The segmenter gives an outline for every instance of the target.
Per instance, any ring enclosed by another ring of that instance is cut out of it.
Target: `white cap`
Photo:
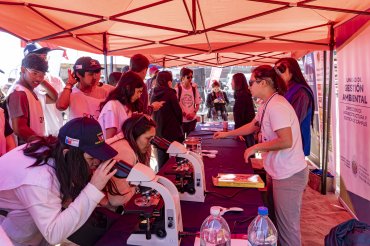
[[[221,211],[220,206],[212,206],[210,209],[210,214],[214,216],[218,216],[219,215]]]

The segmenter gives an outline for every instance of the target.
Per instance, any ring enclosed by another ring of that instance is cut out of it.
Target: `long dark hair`
[[[157,73],[157,86],[160,86],[169,87],[168,82],[169,81],[173,81],[172,73],[168,71],[161,71]]]
[[[85,153],[78,148],[62,144],[56,137],[50,136],[48,137],[33,137],[31,141],[27,144],[23,150],[24,155],[36,159],[34,164],[29,167],[32,167],[44,165],[48,165],[55,169],[55,174],[60,184],[60,191],[62,199],[62,204],[68,201],[74,200],[80,193],[88,183],[90,181],[92,173],[83,155]],[[105,189],[112,195],[120,195],[116,185],[111,180],[107,184]],[[48,164],[50,159],[54,159],[54,165]],[[64,154],[63,150],[68,149],[69,151]]]
[[[278,60],[275,64],[279,64],[280,65],[275,68],[281,73],[285,73],[287,67],[292,75],[292,79],[295,83],[303,85],[305,87],[311,92],[309,96],[311,98],[312,108],[313,112],[315,108],[315,104],[313,96],[313,92],[311,88],[308,84],[304,76],[296,59],[290,57],[286,57]],[[313,125],[313,121],[314,113],[312,113],[311,122]]]
[[[292,75],[292,80],[297,83],[305,86],[306,87],[310,88],[306,80],[303,75],[299,65],[296,59],[290,57],[286,57],[278,60],[275,64],[279,64],[279,66],[275,67],[282,73],[284,73],[286,70],[287,67]]]
[[[250,90],[249,90],[247,81],[245,75],[242,73],[235,73],[232,78],[234,82],[234,98],[236,99],[238,95],[239,94],[245,91],[249,94],[251,94]]]
[[[100,112],[104,106],[108,101],[113,100],[117,100],[123,105],[127,107],[133,112],[137,111],[142,113],[143,107],[141,100],[137,100],[132,104],[131,99],[135,92],[135,89],[144,88],[144,83],[142,79],[135,72],[129,71],[122,75],[115,89],[111,91],[105,101],[100,104]]]
[[[282,78],[278,75],[274,68],[269,65],[262,65],[257,67],[252,71],[252,72],[255,78],[258,79],[270,79],[272,83],[272,85],[271,85],[279,94],[284,96],[285,93],[287,88],[286,89],[286,85]]]
[[[133,150],[138,156],[139,162],[145,164],[149,163],[149,158],[148,154],[144,154],[140,152],[139,148],[136,142],[137,138],[149,130],[153,127],[155,128],[156,124],[153,119],[148,116],[149,115],[139,113],[135,113],[123,123],[122,127],[122,131],[126,140],[127,140],[130,146]]]

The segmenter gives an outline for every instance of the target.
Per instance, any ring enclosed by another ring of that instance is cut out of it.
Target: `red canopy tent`
[[[299,56],[310,50],[328,50],[331,41],[330,29],[357,15],[369,16],[370,2],[361,0],[348,1],[344,0],[331,1],[327,0],[280,0],[232,0],[173,0],[142,0],[124,1],[120,0],[64,1],[33,0],[27,1],[9,0],[0,2],[0,28],[26,41],[46,41],[61,46],[96,53],[130,56],[136,53],[146,54],[154,62],[164,66],[185,65],[194,64],[216,66],[246,65],[272,62],[282,56],[290,55],[291,50],[295,52],[292,56]]]
[[[370,16],[370,1],[366,0],[249,0],[135,0],[128,1],[118,0],[89,0],[58,1],[46,0],[9,0],[0,2],[0,30],[8,32],[28,42],[46,41],[56,45],[106,55],[119,55],[130,56],[136,53],[147,54],[151,61],[165,67],[180,65],[224,66],[241,65],[253,65],[263,63],[272,63],[282,56],[291,56],[298,57],[312,50],[331,50],[331,62],[335,43],[335,34],[334,29],[354,17],[361,16],[368,21]],[[328,144],[323,154],[324,177],[326,168]],[[331,87],[332,71],[329,72],[329,96]],[[330,110],[326,113],[326,107],[324,103],[324,119],[330,115]],[[324,178],[322,189],[324,194],[326,178]],[[324,130],[326,136],[329,131],[329,127]],[[330,96],[327,107],[330,108]],[[324,99],[326,93],[324,85]]]

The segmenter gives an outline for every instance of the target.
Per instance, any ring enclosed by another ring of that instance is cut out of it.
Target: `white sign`
[[[369,122],[370,112],[370,72],[369,68],[370,64],[370,26],[348,44],[338,51],[339,91],[339,123],[341,178],[347,190],[370,201],[370,150],[369,146],[370,126]]]

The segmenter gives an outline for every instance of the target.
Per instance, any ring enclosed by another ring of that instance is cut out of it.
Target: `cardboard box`
[[[322,174],[320,174],[320,170],[316,169],[312,169],[314,170],[310,170],[309,174],[309,178],[308,185],[313,189],[319,192],[321,192],[321,188],[322,182],[321,183]],[[334,190],[333,183],[334,177],[329,173],[327,174],[326,183],[326,191],[329,192],[333,192]],[[319,172],[319,173],[317,172],[318,170]]]

